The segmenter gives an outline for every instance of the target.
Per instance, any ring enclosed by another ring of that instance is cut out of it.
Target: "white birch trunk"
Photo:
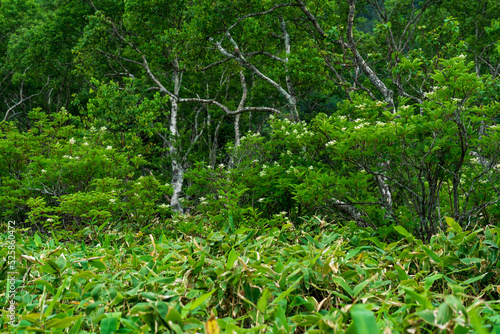
[[[180,201],[180,197],[182,190],[185,169],[184,169],[178,149],[179,141],[180,141],[177,123],[178,119],[178,99],[181,82],[180,72],[178,70],[178,63],[175,59],[174,66],[174,72],[173,76],[174,84],[174,93],[173,91],[174,98],[170,98],[171,104],[171,111],[169,128],[170,132],[169,149],[171,158],[172,176],[172,186],[174,191],[171,200],[171,205],[175,213],[176,212],[183,213],[183,209]]]

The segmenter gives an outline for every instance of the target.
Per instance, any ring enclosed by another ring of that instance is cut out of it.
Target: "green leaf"
[[[407,295],[408,295],[412,298],[418,303],[428,309],[433,309],[433,307],[430,301],[424,296],[419,294],[415,291],[411,289],[407,288],[403,288]]]
[[[85,319],[83,316],[79,318],[71,328],[69,332],[69,334],[76,334],[80,333],[80,329],[82,324]]]
[[[396,226],[393,226],[396,231],[397,232],[405,237],[413,237],[405,228],[399,225],[394,225]]]
[[[264,314],[267,309],[268,301],[269,296],[270,298],[270,293],[268,288],[266,288],[262,294],[261,297],[257,303],[257,307],[260,312]]]
[[[459,233],[463,233],[463,229],[462,228],[454,219],[450,217],[446,217],[446,222],[454,232]]]
[[[38,248],[42,243],[42,241],[39,235],[37,234],[39,233],[35,233],[34,239],[36,247]]]
[[[470,284],[480,280],[485,277],[488,273],[485,273],[479,276],[474,277],[463,282],[460,284]]]
[[[46,329],[52,329],[50,328],[60,329],[64,329],[70,327],[74,321],[79,319],[83,317],[83,315],[77,315],[79,316],[65,317],[67,318],[57,319],[52,319],[46,322],[44,325]]]
[[[429,256],[432,260],[438,264],[439,264],[443,261],[442,260],[437,254],[427,247],[426,246],[422,246],[422,247],[424,250]]]
[[[208,298],[217,290],[215,289],[214,289],[208,293],[204,294],[199,297],[190,305],[190,309],[191,311],[195,309],[195,308],[199,306]]]
[[[119,323],[118,319],[114,317],[109,317],[111,318],[105,318],[101,320],[100,327],[100,333],[103,334],[111,334],[116,333],[117,329],[118,329]]]
[[[101,270],[106,271],[107,268],[105,264],[102,262],[98,260],[91,260],[93,261],[89,261],[89,264],[94,267]]]
[[[57,263],[50,259],[49,258],[46,262],[51,268],[55,270],[55,272],[59,273],[60,270],[58,265],[57,264]]]
[[[234,267],[234,265],[237,260],[239,255],[234,251],[234,248],[232,248],[228,256],[227,263],[226,262],[226,267],[229,271],[230,270]]]
[[[350,311],[351,317],[355,326],[357,334],[377,334],[379,331],[376,323],[376,319],[374,314],[371,310],[367,309],[367,305],[357,304],[352,306]]]
[[[341,277],[334,276],[333,278],[332,276],[332,280],[340,286],[352,297],[354,297],[354,293],[353,291],[343,278]]]
[[[425,290],[428,291],[432,286],[435,281],[443,277],[443,275],[441,274],[435,274],[431,276],[430,276],[425,279]]]
[[[303,279],[303,276],[301,276],[285,291],[280,294],[272,303],[272,304],[276,304],[280,301],[285,298],[294,290],[296,285]]]
[[[365,280],[363,281],[354,287],[353,292],[353,297],[356,298],[361,291],[372,281],[370,280]]]
[[[463,258],[459,260],[461,261],[461,262],[467,265],[469,265],[479,263],[483,261],[482,259],[476,258]]]

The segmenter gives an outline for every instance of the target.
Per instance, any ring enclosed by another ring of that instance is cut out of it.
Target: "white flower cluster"
[[[325,144],[326,147],[334,146],[335,145],[337,141],[336,140],[332,140]]]
[[[167,204],[161,203],[163,204],[158,205],[159,208],[166,209],[170,207],[170,206],[171,205]]]
[[[292,174],[297,174],[298,172],[298,170],[293,166],[291,166],[287,171],[286,169],[286,173],[289,174],[294,173]]]
[[[112,150],[112,146],[109,146],[109,144],[106,148],[106,150]]]
[[[311,137],[314,135],[313,132],[309,131],[306,129],[304,131],[297,135],[297,138],[300,139],[300,138],[308,136]]]
[[[246,136],[242,136],[240,139],[240,142],[242,142],[249,138],[255,137],[259,137],[261,136],[260,132],[255,132],[257,133],[251,133]]]
[[[359,129],[371,124],[365,122],[363,123],[358,124],[353,128],[355,129]]]
[[[43,174],[45,174],[47,171],[44,169],[42,169],[41,172]]]
[[[115,204],[116,199],[109,199],[109,201],[111,204]]]
[[[266,174],[266,170],[265,172],[264,170],[260,172],[259,175],[260,177],[264,177]]]
[[[366,104],[364,103],[362,104],[356,105],[355,107],[359,109],[364,110],[366,108]]]
[[[64,155],[63,158],[72,159],[78,160],[81,158],[78,156],[74,157],[66,155]]]
[[[467,58],[466,57],[464,54],[460,54],[458,57],[458,58],[463,59]]]
[[[72,137],[69,141],[70,145],[76,144],[75,143],[75,139],[73,138]]]
[[[411,107],[408,105],[403,105],[398,108],[405,110],[407,110]]]
[[[479,158],[475,157],[470,160],[472,164],[479,164],[480,162]]]
[[[258,202],[262,203],[265,199],[266,198],[259,198]]]
[[[104,126],[100,128],[101,133],[102,132],[104,132],[108,129]]]

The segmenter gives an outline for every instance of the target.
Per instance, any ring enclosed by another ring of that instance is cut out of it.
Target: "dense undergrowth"
[[[205,219],[179,215],[175,220],[150,226],[139,233],[111,231],[88,228],[81,232],[76,243],[37,235],[23,234],[21,229],[16,230],[17,277],[15,282],[16,328],[11,327],[5,310],[0,320],[4,332],[21,333],[216,333],[304,333],[498,333],[500,329],[499,274],[500,228],[491,226],[473,231],[465,231],[451,219],[447,219],[448,230],[433,236],[427,245],[401,227],[395,227],[401,239],[394,242],[382,239],[373,230],[329,223],[317,217],[310,218],[303,226],[286,223],[279,227],[257,230],[244,227],[235,230],[230,220],[223,229],[215,228]],[[4,261],[0,278],[1,291],[14,290],[7,278],[8,267]],[[0,303],[6,304],[6,294],[1,294]],[[0,256],[7,257],[8,248],[3,248]],[[212,314],[217,322],[209,321],[209,328],[205,327]]]

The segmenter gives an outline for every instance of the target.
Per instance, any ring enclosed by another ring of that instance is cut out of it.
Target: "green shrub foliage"
[[[499,198],[500,156],[500,127],[494,122],[498,111],[498,103],[483,98],[489,84],[488,79],[478,78],[472,71],[473,63],[466,63],[461,56],[441,61],[439,68],[431,77],[433,85],[421,103],[412,103],[407,99],[400,99],[394,113],[385,103],[376,102],[359,94],[352,102],[345,102],[336,114],[329,116],[320,113],[311,123],[294,123],[286,119],[271,118],[267,135],[250,134],[242,138],[240,146],[228,148],[234,169],[221,165],[214,169],[200,165],[193,173],[192,193],[199,193],[203,198],[200,209],[220,204],[221,195],[238,189],[243,193],[238,196],[239,205],[232,205],[243,209],[257,208],[269,217],[283,211],[295,217],[318,215],[336,216],[378,228],[395,224],[404,226],[421,237],[428,239],[445,225],[444,220],[447,216],[453,217],[464,227],[473,225],[482,217],[490,223],[500,218],[496,204]],[[359,215],[349,214],[349,207],[355,208]],[[390,198],[384,192],[385,188],[390,191]]]
[[[102,223],[107,222],[145,223],[159,217],[165,218],[171,214],[168,203],[169,185],[160,183],[153,175],[142,176],[145,159],[131,151],[121,150],[109,145],[110,141],[106,127],[78,130],[72,125],[68,114],[64,109],[60,112],[50,116],[39,110],[33,110],[30,115],[33,125],[30,131],[21,132],[11,123],[2,124],[2,140],[0,140],[0,166],[2,182],[1,186],[2,194],[0,198],[2,215],[6,219],[28,224],[34,227],[59,228],[81,228],[92,222]]]

